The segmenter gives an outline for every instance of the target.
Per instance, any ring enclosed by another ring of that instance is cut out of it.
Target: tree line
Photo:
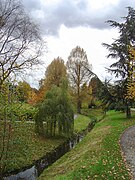
[[[134,85],[134,15],[135,13],[133,8],[129,7],[127,16],[123,18],[124,22],[120,23],[110,20],[107,22],[113,27],[119,29],[120,36],[111,44],[102,43],[109,51],[108,58],[111,57],[119,60],[112,64],[108,70],[110,72],[120,79],[113,84],[109,84],[106,79],[105,82],[100,82],[100,80],[92,71],[92,66],[89,62],[86,53],[83,48],[78,46],[73,49],[70,54],[65,65],[64,61],[61,57],[55,58],[52,62],[47,68],[45,72],[45,76],[40,82],[40,86],[39,90],[33,89],[30,86],[27,82],[19,82],[16,88],[18,92],[18,97],[20,101],[25,101],[32,104],[36,104],[38,102],[42,102],[46,94],[54,85],[59,87],[64,77],[69,84],[68,92],[69,91],[78,113],[81,113],[81,108],[84,100],[89,99],[88,106],[93,103],[91,99],[92,99],[91,94],[96,90],[96,95],[103,103],[104,107],[110,108],[110,106],[116,109],[120,109],[126,112],[127,117],[131,116],[130,108],[134,101],[134,91],[133,93]],[[43,42],[39,32],[38,28],[31,20],[26,14],[20,1],[12,1],[6,0],[1,2],[1,7],[0,26],[1,30],[0,45],[1,48],[0,53],[1,58],[0,67],[0,87],[8,80],[13,77],[19,72],[27,67],[40,63],[39,58],[41,54],[41,49]],[[90,83],[95,80],[97,90],[93,89]],[[32,44],[32,52],[30,49]],[[33,49],[35,53],[33,55]],[[105,95],[106,92],[108,96]]]
[[[30,87],[28,83],[24,81],[14,83],[14,79],[26,70],[35,65],[42,63],[41,58],[42,50],[46,45],[42,38],[39,28],[33,21],[25,11],[22,4],[19,0],[14,1],[12,0],[0,0],[0,96],[1,120],[3,128],[3,134],[2,132],[3,139],[0,157],[0,166],[2,167],[1,172],[4,170],[3,159],[6,158],[9,147],[9,143],[11,135],[12,120],[14,120],[14,115],[12,105],[18,102],[22,102],[29,103],[37,109],[35,117],[35,131],[41,135],[54,136],[57,134],[69,136],[72,135],[74,126],[74,112],[78,113],[82,113],[82,109],[92,108],[96,106],[101,108],[105,111],[112,109],[124,111],[127,118],[131,118],[131,107],[135,107],[135,95],[134,91],[135,85],[135,10],[130,7],[127,8],[128,12],[127,16],[124,17],[120,23],[112,20],[107,21],[112,28],[117,28],[119,32],[119,37],[110,44],[103,43],[103,46],[109,50],[108,58],[112,58],[116,59],[116,62],[111,64],[110,68],[107,68],[109,72],[113,74],[119,79],[111,84],[109,80],[101,81],[92,70],[92,66],[89,62],[87,55],[84,49],[78,46],[72,49],[66,63],[61,57],[56,57],[46,69],[44,77],[40,80],[39,84],[40,86],[38,90]]]

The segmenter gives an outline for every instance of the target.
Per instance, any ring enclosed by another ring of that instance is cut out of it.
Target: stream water
[[[67,152],[75,147],[83,138],[94,126],[95,123],[90,123],[86,129],[80,133],[76,135],[72,138],[67,140],[67,141],[60,145],[55,149],[52,151],[48,153],[43,157],[40,159],[36,161],[36,163],[29,168],[25,170],[18,173],[11,174],[10,176],[4,177],[4,180],[36,180],[39,175],[43,172],[43,170],[52,164],[61,157]]]

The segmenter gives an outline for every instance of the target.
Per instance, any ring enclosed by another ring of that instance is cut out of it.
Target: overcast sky
[[[106,58],[108,52],[102,45],[102,43],[109,43],[113,42],[113,39],[117,38],[118,34],[117,30],[109,28],[111,27],[105,22],[108,20],[114,20],[119,22],[122,21],[122,17],[127,15],[127,7],[131,6],[131,7],[135,8],[135,0],[23,0],[24,5],[26,9],[38,24],[39,24],[41,28],[42,36],[46,39],[48,51],[43,58],[45,65],[38,71],[34,77],[29,77],[29,81],[33,82],[34,80],[33,86],[37,86],[38,82],[44,75],[45,69],[50,63],[53,59],[59,56],[63,58],[66,63],[71,50],[77,46],[79,46],[85,50],[88,57],[89,62],[93,67],[93,72],[97,74],[102,80],[107,76],[109,76],[105,70],[105,67],[108,67],[113,61]]]

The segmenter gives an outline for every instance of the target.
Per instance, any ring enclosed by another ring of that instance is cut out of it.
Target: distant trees
[[[64,80],[60,87],[56,86],[53,86],[46,94],[46,96],[44,100],[38,107],[38,112],[35,119],[36,125],[36,132],[42,135],[53,136],[58,135],[71,136],[73,132],[74,122],[74,116],[71,103],[70,103],[67,91],[67,85],[65,81]],[[47,124],[43,125],[43,123],[44,122]],[[57,134],[56,132],[57,130]]]
[[[91,96],[91,98],[89,102],[89,108],[92,107],[96,106],[95,102],[98,100],[99,94],[100,92],[101,94],[103,84],[99,78],[98,78],[95,74],[91,79],[89,83],[89,88]]]
[[[85,83],[81,86],[81,90],[79,91],[81,91],[80,95],[82,104],[81,106],[83,106],[80,108],[88,108],[90,101],[91,103],[92,95],[92,90],[90,86],[86,83]]]
[[[21,81],[17,83],[19,84],[16,86],[16,88],[18,96],[18,100],[22,102],[28,102],[29,96],[30,98],[31,89],[32,89],[28,83],[24,81],[22,83]]]
[[[40,36],[38,27],[34,23],[29,17],[24,10],[23,6],[19,0],[13,1],[15,0],[1,0],[0,3],[0,87],[6,79],[10,76],[17,72],[22,72],[22,70],[30,68],[32,65],[36,65],[39,64],[39,58],[41,54],[42,45],[42,41],[41,36]]]
[[[135,11],[133,8],[129,7],[128,8],[128,15],[122,19],[126,20],[125,21],[121,23],[119,23],[115,21],[109,20],[108,22],[112,27],[120,29],[119,30],[119,36],[111,45],[109,44],[102,44],[109,50],[108,59],[109,57],[117,59],[117,62],[113,63],[108,70],[110,72],[114,74],[115,74],[116,77],[121,77],[120,84],[124,86],[121,88],[127,90],[127,81],[130,77],[130,72],[131,68],[130,64],[132,60],[128,49],[131,45],[131,47],[135,45]],[[130,104],[130,99],[124,97],[126,96],[127,92],[123,91],[125,94],[122,95],[123,104],[125,107],[126,112],[126,116],[129,118],[131,117]],[[121,90],[120,88],[119,90]]]
[[[81,113],[81,105],[82,101],[81,96],[81,87],[90,80],[90,78],[92,74],[91,70],[92,68],[88,61],[88,59],[86,53],[82,47],[81,49],[78,45],[76,48],[72,49],[72,50],[69,57],[68,58],[67,65],[66,63],[67,68],[68,76],[71,87],[73,88],[76,95],[77,107],[77,112],[80,113]]]
[[[24,102],[30,104],[34,104],[32,105],[36,104],[38,98],[37,93],[38,95],[38,90],[34,88],[31,87],[30,84],[25,81],[19,81],[18,84],[17,83],[15,90],[16,88],[16,93],[17,97],[20,102]]]

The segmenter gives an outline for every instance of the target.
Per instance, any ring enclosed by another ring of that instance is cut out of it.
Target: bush
[[[5,115],[4,114],[6,110],[6,116],[7,120],[14,121],[30,120],[34,120],[35,115],[37,111],[37,109],[36,108],[31,106],[31,105],[23,103],[24,104],[20,103],[16,103],[12,104],[3,105],[3,107],[1,107],[0,115],[2,121],[3,120],[4,120]]]

